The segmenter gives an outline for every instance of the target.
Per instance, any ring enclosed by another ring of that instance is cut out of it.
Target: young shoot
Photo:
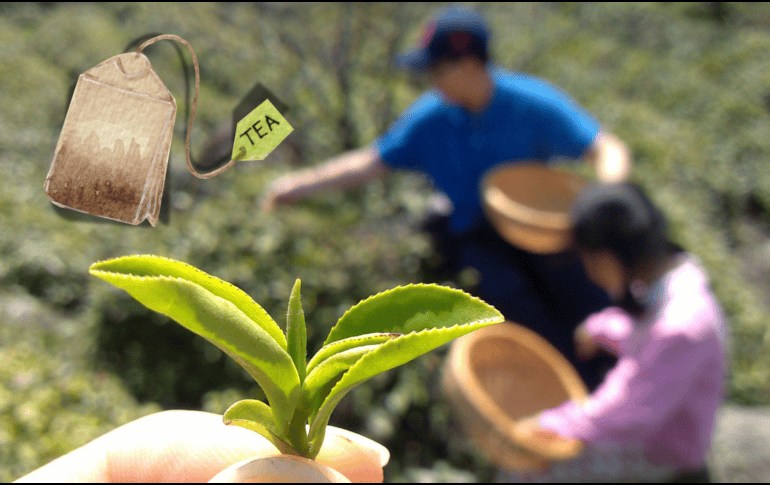
[[[365,299],[347,311],[332,329],[322,347],[308,362],[306,358],[306,327],[300,297],[300,280],[296,281],[290,296],[285,333],[267,313],[244,292],[232,285],[184,263],[159,256],[144,255],[123,257],[94,263],[89,269],[90,273],[124,290],[147,307],[168,316],[186,328],[210,341],[246,369],[264,391],[268,401],[242,400],[232,405],[223,416],[225,424],[244,427],[265,436],[282,453],[314,459],[323,444],[326,427],[333,409],[351,389],[377,374],[394,368],[474,330],[503,321],[503,316],[488,304],[459,290],[434,285],[418,284],[394,288]]]

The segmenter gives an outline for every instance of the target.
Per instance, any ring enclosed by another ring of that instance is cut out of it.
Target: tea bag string
[[[189,43],[181,37],[170,34],[165,34],[150,39],[146,41],[135,51],[139,53],[148,46],[160,40],[175,40],[184,44],[191,53],[192,57],[195,74],[195,89],[185,142],[186,161],[188,170],[195,176],[199,178],[206,179],[211,178],[222,173],[232,167],[237,161],[231,160],[223,166],[210,172],[203,174],[199,173],[193,168],[190,157],[190,138],[196,109],[199,90],[199,66],[195,52]]]

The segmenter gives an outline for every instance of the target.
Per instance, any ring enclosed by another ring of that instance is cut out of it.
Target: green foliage
[[[90,273],[124,290],[147,307],[170,317],[186,328],[205,338],[232,357],[256,380],[267,396],[269,405],[253,400],[240,401],[225,412],[223,421],[256,431],[272,442],[281,452],[314,458],[320,450],[332,410],[351,389],[379,373],[392,369],[469,332],[505,320],[500,313],[480,300],[460,291],[433,285],[412,285],[391,290],[368,298],[346,312],[329,334],[320,359],[311,360],[308,379],[304,384],[306,331],[300,296],[300,279],[296,281],[290,297],[287,318],[286,339],[279,331],[277,339],[272,334],[278,327],[259,305],[235,287],[183,263],[156,256],[129,256],[92,264]],[[345,347],[328,345],[340,340],[345,341]],[[389,335],[383,341],[378,334]]]
[[[397,367],[454,339],[475,330],[505,320],[499,312],[483,302],[460,291],[424,285],[411,285],[381,293],[363,301],[346,312],[327,337],[325,344],[360,335],[378,332],[403,334],[381,344],[357,358],[351,356],[349,369],[337,380],[335,375],[335,384],[316,413],[311,414],[310,437],[314,444],[314,450],[318,450],[323,441],[323,431],[335,406],[352,388],[378,374]]]
[[[124,290],[147,307],[170,317],[188,329],[213,343],[235,360],[256,380],[267,396],[274,414],[275,422],[281,433],[285,433],[300,396],[301,385],[297,371],[286,349],[286,340],[275,322],[254,302],[243,293],[221,281],[182,263],[164,258],[136,256],[100,262],[91,266],[90,273]],[[277,329],[277,338],[273,334]]]
[[[0,293],[0,343],[0,413],[3,417],[0,421],[0,481],[9,482],[123,424],[161,409],[157,404],[138,405],[119,378],[101,369],[89,368],[90,350],[81,337],[81,329],[93,328],[80,316],[63,313],[61,309],[47,305],[21,291],[6,292]]]
[[[431,4],[59,4],[0,4],[0,167],[8,182],[0,186],[0,301],[3,357],[28,344],[24,359],[0,361],[5,376],[14,376],[30,365],[39,376],[21,393],[7,380],[0,381],[0,391],[16,407],[53,389],[56,394],[73,382],[85,383],[78,401],[52,399],[41,411],[47,418],[79,415],[77,434],[56,433],[49,424],[8,433],[0,422],[0,479],[11,480],[147,409],[138,403],[157,403],[164,408],[204,409],[222,414],[237,399],[267,399],[251,377],[215,347],[123,294],[83,278],[91,262],[121,254],[154,253],[186,261],[243,289],[275,317],[284,314],[293,279],[300,276],[306,288],[307,342],[311,352],[321,348],[332,323],[360,299],[396,286],[429,280],[420,265],[432,256],[425,237],[415,230],[428,205],[430,188],[417,176],[398,174],[359,190],[321,195],[290,209],[262,216],[257,208],[270,181],[289,170],[316,164],[349,146],[370,143],[428,84],[393,67],[390,55],[412,48],[420,40],[422,23],[436,7]],[[564,90],[632,148],[636,162],[633,174],[668,215],[676,240],[703,260],[717,296],[726,309],[734,340],[730,400],[747,404],[770,403],[770,284],[770,187],[768,122],[770,9],[766,3],[478,4],[491,21],[493,58],[504,67],[538,75]],[[263,162],[245,162],[213,180],[200,181],[186,173],[183,158],[185,88],[180,61],[171,43],[153,44],[146,53],[179,104],[162,212],[168,210],[168,223],[151,228],[66,218],[51,206],[42,189],[66,110],[68,90],[81,72],[122,50],[132,39],[149,32],[176,33],[191,42],[201,62],[201,91],[191,142],[194,156],[253,84],[259,80],[292,108],[285,115],[296,130]],[[415,478],[415,472],[445,462],[449,468],[471,471],[480,482],[493,478],[488,465],[453,425],[436,383],[444,349],[440,349],[356,387],[338,404],[330,422],[374,438],[392,450],[385,480]],[[12,326],[15,294],[37,303],[22,325]],[[97,386],[101,375],[111,383],[108,391]],[[53,371],[67,367],[66,378]],[[440,282],[459,287],[460,280]]]

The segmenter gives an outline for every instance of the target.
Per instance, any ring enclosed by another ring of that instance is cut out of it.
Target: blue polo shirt
[[[592,143],[600,128],[598,122],[565,93],[540,78],[494,67],[490,70],[495,88],[491,102],[482,113],[474,114],[462,107],[449,104],[436,89],[429,91],[416,100],[375,143],[385,164],[392,168],[421,171],[431,176],[436,186],[445,192],[454,205],[454,211],[449,220],[449,229],[456,234],[478,227],[483,220],[479,186],[484,173],[496,164],[513,161],[546,161],[556,157],[579,158]]]

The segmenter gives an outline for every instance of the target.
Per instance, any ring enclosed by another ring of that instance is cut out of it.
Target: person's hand
[[[591,335],[586,331],[585,324],[582,324],[577,327],[574,333],[575,349],[577,357],[582,360],[588,360],[594,357],[601,349],[597,343],[593,341]]]
[[[294,190],[293,185],[289,179],[285,176],[277,179],[272,182],[264,198],[263,199],[261,208],[263,212],[269,212],[275,209],[278,205],[285,204],[289,204],[295,202],[298,198],[293,195]]]
[[[79,448],[20,478],[18,482],[70,482],[75,481],[98,482],[206,482],[226,468],[247,458],[272,456],[280,454],[270,442],[255,432],[235,426],[225,426],[220,415],[204,412],[174,410],[149,415],[115,429]],[[338,471],[354,482],[383,482],[383,466],[389,461],[389,453],[386,448],[364,437],[348,431],[329,426],[326,433],[326,438],[316,461]]]
[[[632,162],[629,149],[625,143],[611,133],[602,130],[597,135],[593,142],[586,152],[587,159],[594,165],[598,179],[604,183],[616,183],[626,181],[630,174]]]
[[[518,440],[527,443],[527,447],[545,460],[562,459],[566,456],[573,455],[582,445],[580,440],[565,437],[549,429],[541,427],[539,423],[540,414],[518,421],[514,432]]]
[[[550,442],[562,438],[556,433],[547,429],[541,428],[539,424],[539,414],[525,419],[518,423],[520,433],[533,437],[538,440],[544,442]]]

